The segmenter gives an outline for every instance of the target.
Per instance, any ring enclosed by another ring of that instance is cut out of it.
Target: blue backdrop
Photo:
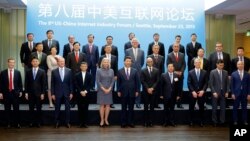
[[[46,31],[50,29],[54,30],[54,38],[60,42],[60,55],[62,55],[63,49],[63,45],[68,42],[67,37],[71,34],[75,36],[77,41],[79,41],[82,45],[87,43],[87,35],[91,33],[95,35],[95,39],[94,43],[99,46],[99,52],[102,45],[105,45],[106,41],[105,39],[108,34],[114,37],[113,44],[118,46],[119,52],[119,68],[123,66],[124,50],[124,43],[128,41],[128,35],[130,32],[134,32],[140,43],[143,50],[147,53],[148,44],[153,41],[153,34],[157,32],[160,34],[160,41],[165,44],[165,50],[167,54],[169,45],[173,43],[175,39],[175,35],[180,34],[182,37],[181,44],[185,46],[190,40],[191,33],[196,33],[198,36],[198,40],[205,48],[205,25],[204,0],[83,0],[27,0],[27,32],[31,32],[34,33],[36,42],[41,41],[46,38]],[[186,81],[187,77],[185,77],[184,87],[187,88]],[[185,76],[187,76],[187,72],[186,70]]]

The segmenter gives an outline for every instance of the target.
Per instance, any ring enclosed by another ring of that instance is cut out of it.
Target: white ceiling
[[[226,0],[226,1],[214,7],[207,10],[206,13],[207,14],[217,14],[218,16],[229,15],[236,15],[236,32],[239,33],[244,33],[248,30],[250,30],[250,0]],[[9,11],[12,9],[25,9],[26,7],[26,5],[20,0],[0,0],[0,8],[4,8],[6,10],[4,11]]]
[[[214,7],[207,10],[206,13],[209,14],[216,14],[221,16],[224,15],[236,15],[236,32],[239,33],[244,33],[248,30],[250,30],[250,0],[228,0]]]

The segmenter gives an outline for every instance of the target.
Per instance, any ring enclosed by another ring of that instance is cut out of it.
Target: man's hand
[[[40,100],[44,100],[44,94],[41,94],[40,98],[42,99]]]
[[[214,98],[218,98],[218,94],[217,93],[213,93],[213,96]]]
[[[194,90],[192,93],[193,98],[197,98],[197,94]]]
[[[0,98],[2,101],[3,98],[3,94],[1,92],[0,94]]]
[[[121,97],[121,92],[116,93],[118,94],[118,97]]]
[[[56,101],[56,99],[55,95],[52,95],[52,100]]]
[[[25,99],[28,100],[29,100],[28,95],[28,93],[25,93]]]
[[[138,97],[139,95],[139,93],[137,91],[135,94],[135,97]]]
[[[69,99],[70,97],[70,101],[73,97],[73,94],[70,94]]]
[[[232,94],[232,99],[235,100],[236,98],[234,94]]]

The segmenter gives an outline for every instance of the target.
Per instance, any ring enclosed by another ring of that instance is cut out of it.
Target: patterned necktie
[[[127,80],[129,80],[129,69],[127,67],[126,71],[127,70],[126,72]]]
[[[33,78],[35,81],[36,75],[36,69],[34,67],[33,72]]]

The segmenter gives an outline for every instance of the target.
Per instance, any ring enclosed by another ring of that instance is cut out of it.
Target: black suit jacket
[[[48,68],[47,65],[47,55],[44,53],[42,53],[42,56],[41,61],[39,65],[39,69],[40,68],[44,70],[45,70],[46,73]],[[33,57],[39,58],[38,57],[38,53],[37,52],[33,52],[30,57],[30,63],[29,67],[31,68],[32,67],[31,62]]]
[[[210,70],[209,64],[210,66],[208,59],[204,58],[203,59],[203,70],[206,70],[208,73]],[[191,62],[191,69],[194,69],[195,68],[194,64],[194,60],[197,58],[193,58]]]
[[[85,44],[82,48],[82,52],[86,54],[88,63],[89,66],[93,65],[92,67],[96,66],[97,62],[98,64],[99,58],[99,53],[98,46],[94,44],[92,46],[92,51],[90,54],[89,45],[90,44]]]
[[[196,74],[195,69],[191,69],[193,70],[189,71],[188,76],[188,84],[189,92],[192,93],[193,91],[197,92],[203,90],[205,93],[206,91],[206,90],[208,86],[208,81],[207,72],[204,70],[200,69],[200,73],[199,82],[196,76]]]
[[[117,78],[117,92],[121,92],[121,97],[135,97],[135,93],[138,92],[140,92],[140,81],[139,74],[136,69],[135,69],[131,67],[130,75],[129,80],[127,80],[126,73],[125,74],[125,69],[123,68],[118,71]]]
[[[165,58],[165,48],[163,43],[162,42],[158,42],[159,48],[159,54]],[[154,44],[155,44],[155,42],[151,42],[148,47],[148,51],[147,55],[149,56],[149,55],[153,54],[153,53],[152,49]]]
[[[4,95],[8,94],[9,90],[9,84],[8,69],[6,69],[2,71],[0,75],[0,93],[2,93]],[[13,80],[14,88],[15,93],[18,94],[21,92],[22,92],[23,88],[21,74],[19,70],[14,69],[14,76]]]
[[[114,76],[117,76],[118,68],[118,66],[117,57],[113,55],[111,55],[111,70],[112,68],[114,72]],[[102,59],[106,57],[106,55],[102,55],[99,59],[98,65],[100,69],[100,67]]]
[[[48,55],[52,54],[50,53],[50,49],[48,45],[48,39],[46,39],[42,41],[43,47],[43,52],[47,54]],[[57,50],[57,54],[59,54],[60,50],[60,46],[58,41],[53,39],[52,40],[52,45],[50,46],[56,46]]]
[[[142,83],[144,93],[147,94],[147,89],[149,88],[153,88],[155,89],[154,92],[158,89],[157,88],[159,81],[159,73],[158,69],[153,67],[151,74],[151,75],[149,74],[148,67],[147,67],[143,69],[142,69],[140,74],[141,76],[140,75],[141,85]]]
[[[179,92],[178,86],[179,82],[179,79],[177,74],[173,73],[173,83],[171,83],[171,79],[168,72],[161,74],[160,83],[160,95],[164,97],[164,99],[170,99],[171,97],[175,97],[179,96],[180,93]]]
[[[66,61],[67,59],[68,54],[72,52],[74,50],[72,49],[71,51],[70,44],[68,43],[64,45],[63,53],[63,57]]]
[[[125,51],[130,48],[132,48],[132,46],[131,41],[129,41],[125,43],[124,47],[124,51]],[[138,48],[140,48],[140,44],[139,43]]]
[[[86,89],[87,93],[86,97],[88,97],[90,93],[92,78],[91,74],[87,72],[86,73],[84,81],[82,77],[82,73],[81,71],[77,73],[76,73],[74,81],[75,83],[75,88],[77,96],[82,97],[80,93],[81,91],[85,91]]]
[[[227,53],[223,52],[222,55],[223,53],[224,68],[224,70],[228,71],[229,75],[231,74],[231,62],[230,55]],[[209,60],[210,71],[216,68],[216,63],[218,59],[217,52],[213,52],[215,53],[210,54],[208,61]]]
[[[112,49],[111,54],[117,57],[117,61],[118,59],[118,51],[117,46],[112,45]],[[105,47],[107,45],[104,45],[103,47],[102,45],[101,54],[101,55],[105,55]]]
[[[187,44],[186,47],[186,51],[188,58],[188,67],[190,71],[192,67],[191,64],[191,62],[194,57],[197,57],[197,53],[200,48],[202,48],[202,46],[199,42],[195,42],[195,46],[194,47],[192,42],[191,42]]]
[[[185,49],[183,45],[181,43],[180,45],[179,52],[183,53],[185,57]],[[169,53],[173,52],[173,44],[169,46],[168,54]]]
[[[232,72],[236,71],[237,69],[237,63],[239,60],[239,58],[237,57],[235,58],[233,58],[231,62],[231,68]],[[244,70],[248,72],[250,68],[250,59],[244,56]]]
[[[172,51],[169,55],[168,53],[167,60],[167,65],[171,63],[173,63],[175,70],[176,71],[181,71],[183,74],[186,67],[186,64],[184,56],[184,54],[180,52],[178,52],[178,61],[176,61],[175,56],[173,52]],[[183,75],[182,76],[183,78]]]
[[[28,42],[24,42],[21,47],[20,54],[21,63],[24,63],[27,67],[29,65],[30,57],[31,53],[36,51],[35,44],[33,41],[33,48],[31,52],[28,44]]]
[[[44,70],[39,68],[36,75],[35,79],[34,81],[33,74],[33,68],[31,68],[26,72],[25,77],[25,93],[28,93],[29,97],[30,95],[40,97],[41,94],[45,94],[46,90],[46,74]]]
[[[87,62],[87,57],[85,53],[79,52],[79,58],[77,63],[75,56],[75,52],[72,52],[68,54],[66,62],[66,67],[70,68],[71,69],[73,74],[71,75],[73,75],[81,70],[80,69],[81,62]]]
[[[164,71],[164,60],[165,60],[163,56],[159,55],[158,56],[158,57],[157,61],[153,54],[152,54],[147,57],[149,57],[153,59],[153,66],[159,70],[159,76],[161,76],[161,75]]]

